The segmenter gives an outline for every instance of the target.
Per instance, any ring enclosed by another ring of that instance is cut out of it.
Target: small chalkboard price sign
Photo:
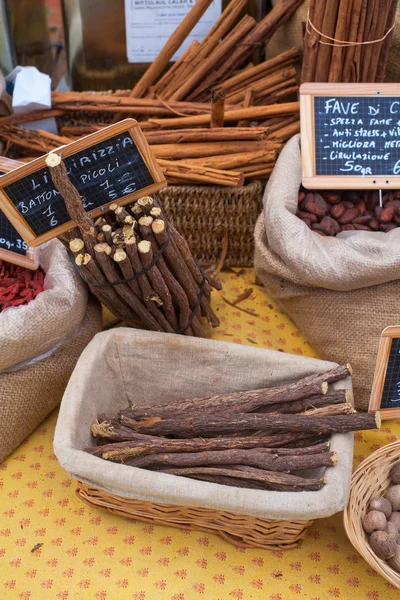
[[[344,84],[306,83],[300,87],[301,145],[303,172],[302,182],[306,188],[337,189],[384,189],[400,187],[400,86],[396,84]]]
[[[35,251],[27,246],[26,242],[21,237],[5,216],[0,209],[0,259],[18,265],[35,270],[39,267],[35,256]],[[4,157],[0,157],[0,176],[1,176],[21,166],[23,163]]]
[[[400,326],[391,326],[384,329],[382,333],[378,354],[369,408],[369,412],[380,410],[382,419],[391,419],[400,417]]]
[[[138,198],[158,191],[166,186],[166,181],[160,168],[153,157],[145,138],[137,122],[133,118],[124,120],[57,149],[52,152],[61,156],[66,166],[70,180],[80,193],[84,208],[93,217],[99,216],[113,203],[123,205],[131,202]],[[35,247],[73,228],[75,224],[71,221],[60,193],[54,187],[46,161],[46,155],[31,162],[0,178],[0,208],[25,241],[31,246]]]

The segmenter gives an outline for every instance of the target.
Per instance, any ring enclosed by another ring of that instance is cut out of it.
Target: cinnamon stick
[[[264,106],[244,108],[233,110],[225,110],[224,122],[231,122],[243,120],[243,119],[256,120],[264,119],[273,116],[282,116],[294,114],[298,114],[299,110],[299,102],[292,102],[290,103],[285,103],[269,106]],[[204,114],[185,117],[158,119],[150,119],[149,122],[164,128],[181,128],[205,125],[209,125],[211,118],[210,114]]]
[[[259,127],[241,126],[239,127],[222,127],[210,129],[203,128],[193,129],[182,129],[147,131],[145,133],[146,140],[150,145],[159,144],[173,144],[195,142],[247,141],[259,141],[267,139],[269,132],[268,127]]]
[[[175,53],[179,48],[210,5],[213,0],[197,0],[193,7],[181,22],[177,28],[167,41],[157,57],[148,69],[134,87],[131,93],[132,97],[139,97],[143,96],[151,85],[155,82],[157,78],[164,70]]]
[[[225,91],[220,89],[216,89],[212,91],[211,106],[211,113],[210,128],[219,128],[223,127],[224,123],[224,117],[225,95]]]

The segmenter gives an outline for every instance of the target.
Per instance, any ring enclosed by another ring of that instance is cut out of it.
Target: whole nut
[[[400,485],[396,485],[389,487],[384,497],[391,503],[393,511],[398,511],[400,508]]]
[[[369,542],[372,549],[376,555],[380,558],[384,560],[391,558],[395,555],[397,545],[395,540],[389,535],[383,531],[376,531],[371,534]]]
[[[390,477],[393,484],[400,484],[400,461],[394,464],[390,472]]]
[[[369,510],[371,511],[376,510],[374,511],[379,511],[383,513],[387,519],[391,516],[392,512],[392,507],[390,503],[386,498],[380,497],[373,497],[370,502],[369,506]]]
[[[342,216],[338,219],[339,223],[343,225],[352,222],[354,218],[357,218],[358,214],[357,209],[353,208],[350,208],[346,209]]]
[[[372,510],[365,515],[363,519],[363,526],[364,530],[368,533],[372,533],[373,531],[380,530],[384,530],[386,526],[387,522],[386,517],[382,511]]]
[[[397,528],[399,532],[400,530],[400,512],[396,511],[393,511],[388,520],[389,522],[394,524]]]

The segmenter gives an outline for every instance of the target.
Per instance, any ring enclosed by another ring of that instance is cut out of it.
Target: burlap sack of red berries
[[[26,304],[18,305],[21,295],[16,299],[8,290],[8,297],[14,298],[15,306],[4,303],[7,308],[0,313],[0,462],[26,438],[60,401],[70,376],[81,353],[87,344],[101,328],[101,310],[99,304],[93,300],[88,301],[87,289],[71,264],[66,251],[58,241],[53,241],[40,249],[40,264],[44,271],[44,290]]]

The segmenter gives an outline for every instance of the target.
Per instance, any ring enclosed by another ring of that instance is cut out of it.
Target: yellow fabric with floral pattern
[[[349,543],[344,532],[341,514],[314,523],[301,546],[294,551],[239,550],[216,536],[135,522],[89,508],[78,500],[74,493],[75,482],[60,467],[52,451],[52,440],[57,414],[53,413],[0,467],[0,600],[198,600],[326,600],[337,598],[344,600],[389,600],[400,597],[400,593],[370,568]],[[259,346],[310,356],[316,356],[291,322],[277,308],[263,289],[255,284],[253,270],[221,274],[224,291],[214,294],[213,304],[221,320],[221,329],[209,333],[214,339]],[[356,433],[355,465],[377,448],[398,438],[400,422],[385,422],[380,432]],[[230,305],[244,292],[249,296],[235,307]]]

